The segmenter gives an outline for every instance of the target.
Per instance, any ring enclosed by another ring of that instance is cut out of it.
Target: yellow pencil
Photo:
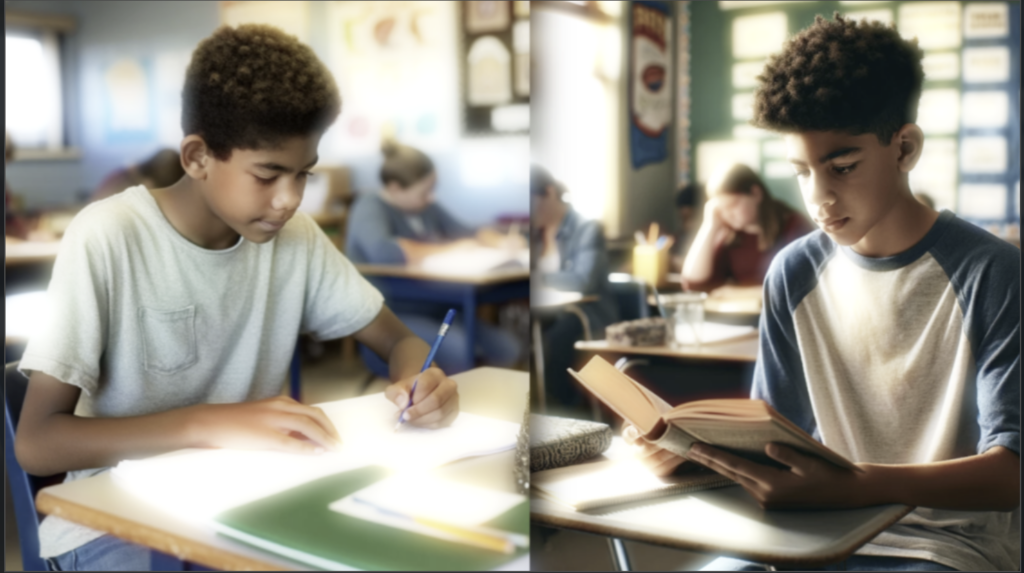
[[[496,531],[492,533],[484,528],[468,528],[419,517],[411,517],[414,521],[430,528],[447,533],[468,544],[508,554],[514,552],[515,543],[506,535]]]

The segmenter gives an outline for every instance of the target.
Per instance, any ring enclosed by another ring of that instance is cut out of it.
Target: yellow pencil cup
[[[669,249],[656,249],[654,245],[641,244],[635,246],[633,252],[633,275],[649,284],[654,284],[659,287],[665,286],[667,282],[667,276],[669,257]]]

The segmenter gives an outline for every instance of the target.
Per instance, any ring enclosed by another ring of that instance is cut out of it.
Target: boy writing
[[[857,463],[865,472],[854,473],[773,443],[765,452],[791,469],[781,470],[753,463],[700,443],[686,456],[733,479],[767,508],[842,508],[894,503],[918,506],[912,513],[874,538],[844,564],[849,570],[1014,570],[1020,567],[1019,451],[1020,325],[1020,251],[946,211],[939,214],[914,199],[907,176],[920,156],[925,137],[914,123],[923,79],[920,50],[890,27],[835,17],[834,22],[818,17],[816,23],[793,38],[766,66],[755,101],[755,124],[783,133],[807,209],[821,230],[794,242],[773,261],[765,283],[759,354],[752,392],[835,451]],[[635,429],[626,428],[626,435],[657,474],[671,472],[683,459],[639,441]],[[707,569],[761,569],[735,559],[717,559]]]
[[[40,476],[68,472],[68,481],[88,477],[120,461],[188,447],[230,447],[316,453],[335,447],[341,438],[323,412],[280,395],[295,342],[301,331],[325,340],[351,335],[389,361],[392,383],[385,395],[402,406],[429,349],[384,306],[380,294],[361,277],[308,216],[296,213],[321,137],[340,112],[340,97],[332,76],[309,48],[269,25],[219,29],[197,47],[187,72],[183,93],[181,160],[186,176],[168,188],[150,190],[140,185],[84,209],[66,231],[49,290],[54,318],[29,344],[19,367],[31,376],[17,436],[16,455],[26,471]],[[147,550],[50,516],[40,526],[41,553],[55,569],[149,569]],[[450,424],[459,411],[456,384],[435,367],[420,375],[410,422],[430,428]]]

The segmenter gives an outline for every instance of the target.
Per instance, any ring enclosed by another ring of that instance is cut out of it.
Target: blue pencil
[[[437,336],[422,368],[420,372],[421,373],[428,369],[433,361],[434,357],[445,337],[454,318],[456,313],[456,309],[450,309],[447,314],[440,328]],[[418,376],[410,390],[408,403],[400,414],[395,430],[397,430],[405,421],[405,415],[409,408],[413,407],[413,397],[418,384]]]

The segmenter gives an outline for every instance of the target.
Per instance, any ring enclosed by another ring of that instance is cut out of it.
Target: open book
[[[684,457],[694,442],[703,442],[759,463],[780,467],[785,467],[763,453],[767,444],[773,442],[784,444],[807,454],[818,456],[838,466],[860,472],[854,464],[824,446],[761,400],[741,399],[714,399],[689,402],[673,407],[600,357],[596,356],[579,372],[568,370],[584,387],[631,424],[651,443]]]
[[[531,488],[539,497],[565,505],[582,512],[595,512],[618,505],[731,485],[733,481],[706,468],[692,464],[684,464],[675,474],[665,477],[656,476],[644,467],[640,461],[635,459],[605,460],[552,469],[533,473],[531,477]]]

